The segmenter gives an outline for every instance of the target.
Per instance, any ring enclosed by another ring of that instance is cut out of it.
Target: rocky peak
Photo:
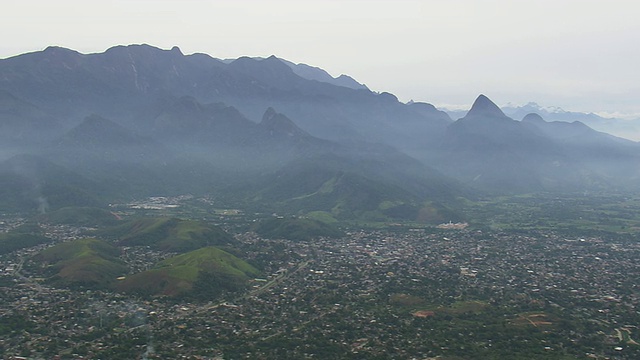
[[[262,118],[260,125],[272,134],[283,134],[291,137],[296,136],[308,136],[308,134],[299,128],[294,122],[284,115],[276,112],[273,108],[269,107],[265,112]]]
[[[486,96],[481,94],[478,97],[465,117],[502,117],[500,118],[507,117],[498,106],[494,103]]]

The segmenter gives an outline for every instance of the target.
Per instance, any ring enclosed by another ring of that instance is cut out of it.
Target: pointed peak
[[[270,106],[265,112],[263,116],[260,124],[267,127],[271,127],[277,124],[281,125],[283,124],[287,124],[287,126],[297,126],[287,117],[283,114],[279,113]]]
[[[293,121],[283,114],[277,113],[273,108],[269,107],[263,116],[260,126],[261,126],[272,134],[282,134],[286,135],[290,137],[295,136],[308,136],[308,134],[298,127]]]
[[[480,94],[473,104],[466,117],[472,116],[493,117],[506,117],[506,116],[499,107],[483,94]]]

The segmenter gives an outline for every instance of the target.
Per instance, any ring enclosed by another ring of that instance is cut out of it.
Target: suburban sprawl
[[[0,346],[4,359],[288,359],[318,358],[323,359],[462,359],[466,358],[555,359],[635,359],[640,357],[639,266],[640,246],[631,235],[573,236],[548,230],[501,231],[464,227],[414,227],[395,224],[380,229],[347,227],[340,238],[320,237],[308,241],[264,238],[252,231],[234,231],[238,252],[262,272],[239,291],[227,291],[213,298],[145,296],[102,289],[54,287],[41,277],[43,266],[33,260],[34,255],[57,243],[80,239],[92,228],[39,224],[52,242],[7,253],[0,257]],[[120,257],[133,273],[142,271],[175,254],[134,245],[121,250]],[[3,232],[20,226],[24,220],[8,216],[2,220]]]
[[[20,359],[357,359],[462,360],[489,359],[640,359],[640,264],[640,143],[614,134],[635,135],[639,122],[529,105],[500,106],[480,91],[491,91],[501,103],[513,95],[460,81],[455,85],[466,92],[468,111],[445,111],[428,102],[403,100],[383,89],[372,89],[346,74],[335,78],[322,68],[273,56],[229,58],[143,44],[121,44],[93,54],[55,45],[0,60],[0,353],[3,360]],[[568,95],[560,89],[547,97],[560,101]],[[501,76],[486,68],[483,77]]]

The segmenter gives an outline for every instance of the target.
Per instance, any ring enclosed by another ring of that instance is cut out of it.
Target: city
[[[250,231],[235,234],[246,259],[262,270],[261,278],[254,279],[247,289],[215,299],[150,297],[146,298],[106,291],[51,288],[38,277],[37,265],[28,260],[46,244],[2,256],[1,290],[3,319],[14,323],[10,330],[4,329],[0,343],[6,358],[131,359],[176,358],[199,359],[274,358],[399,358],[416,359],[470,357],[631,359],[640,356],[639,336],[638,285],[640,247],[633,239],[568,238],[550,231],[513,232],[395,228],[384,230],[350,229],[343,239],[320,238],[307,242],[261,238]],[[168,254],[132,248],[124,253],[138,271],[150,266]],[[48,235],[62,241],[79,237],[79,228],[50,228]]]

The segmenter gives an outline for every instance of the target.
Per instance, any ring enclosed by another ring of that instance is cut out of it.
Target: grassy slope
[[[151,295],[161,294],[162,295],[173,296],[189,292],[193,289],[195,283],[202,280],[203,274],[221,279],[229,283],[222,286],[242,286],[249,278],[259,275],[258,270],[244,261],[220,249],[213,247],[206,247],[161,261],[154,269],[130,276],[116,285],[118,290],[128,292],[136,292]]]
[[[181,252],[186,252],[207,246],[228,244],[233,242],[233,237],[219,228],[202,222],[190,220],[185,220],[174,218],[144,218],[142,219],[134,220],[118,226],[102,231],[101,235],[113,238],[117,238],[120,245],[131,246],[151,246],[164,251]]]
[[[332,225],[324,223],[318,220],[302,218],[271,218],[262,221],[253,229],[261,236],[269,238],[281,238],[293,240],[308,240],[315,237],[330,237],[339,238],[344,234]]]
[[[451,185],[452,189],[447,188],[442,179],[427,179],[415,169],[416,174],[399,172],[389,178],[382,177],[378,172],[385,165],[376,163],[365,165],[343,159],[320,159],[309,160],[293,163],[284,168],[270,183],[251,200],[255,203],[261,203],[277,212],[302,214],[307,213],[317,214],[321,212],[334,219],[373,221],[406,220],[430,223],[439,223],[450,220],[455,221],[461,217],[453,209],[456,184]]]
[[[105,242],[94,239],[81,239],[59,244],[43,251],[35,257],[36,260],[50,264],[55,273],[50,279],[55,284],[88,287],[105,287],[127,271],[127,267],[116,258],[120,250]]]

